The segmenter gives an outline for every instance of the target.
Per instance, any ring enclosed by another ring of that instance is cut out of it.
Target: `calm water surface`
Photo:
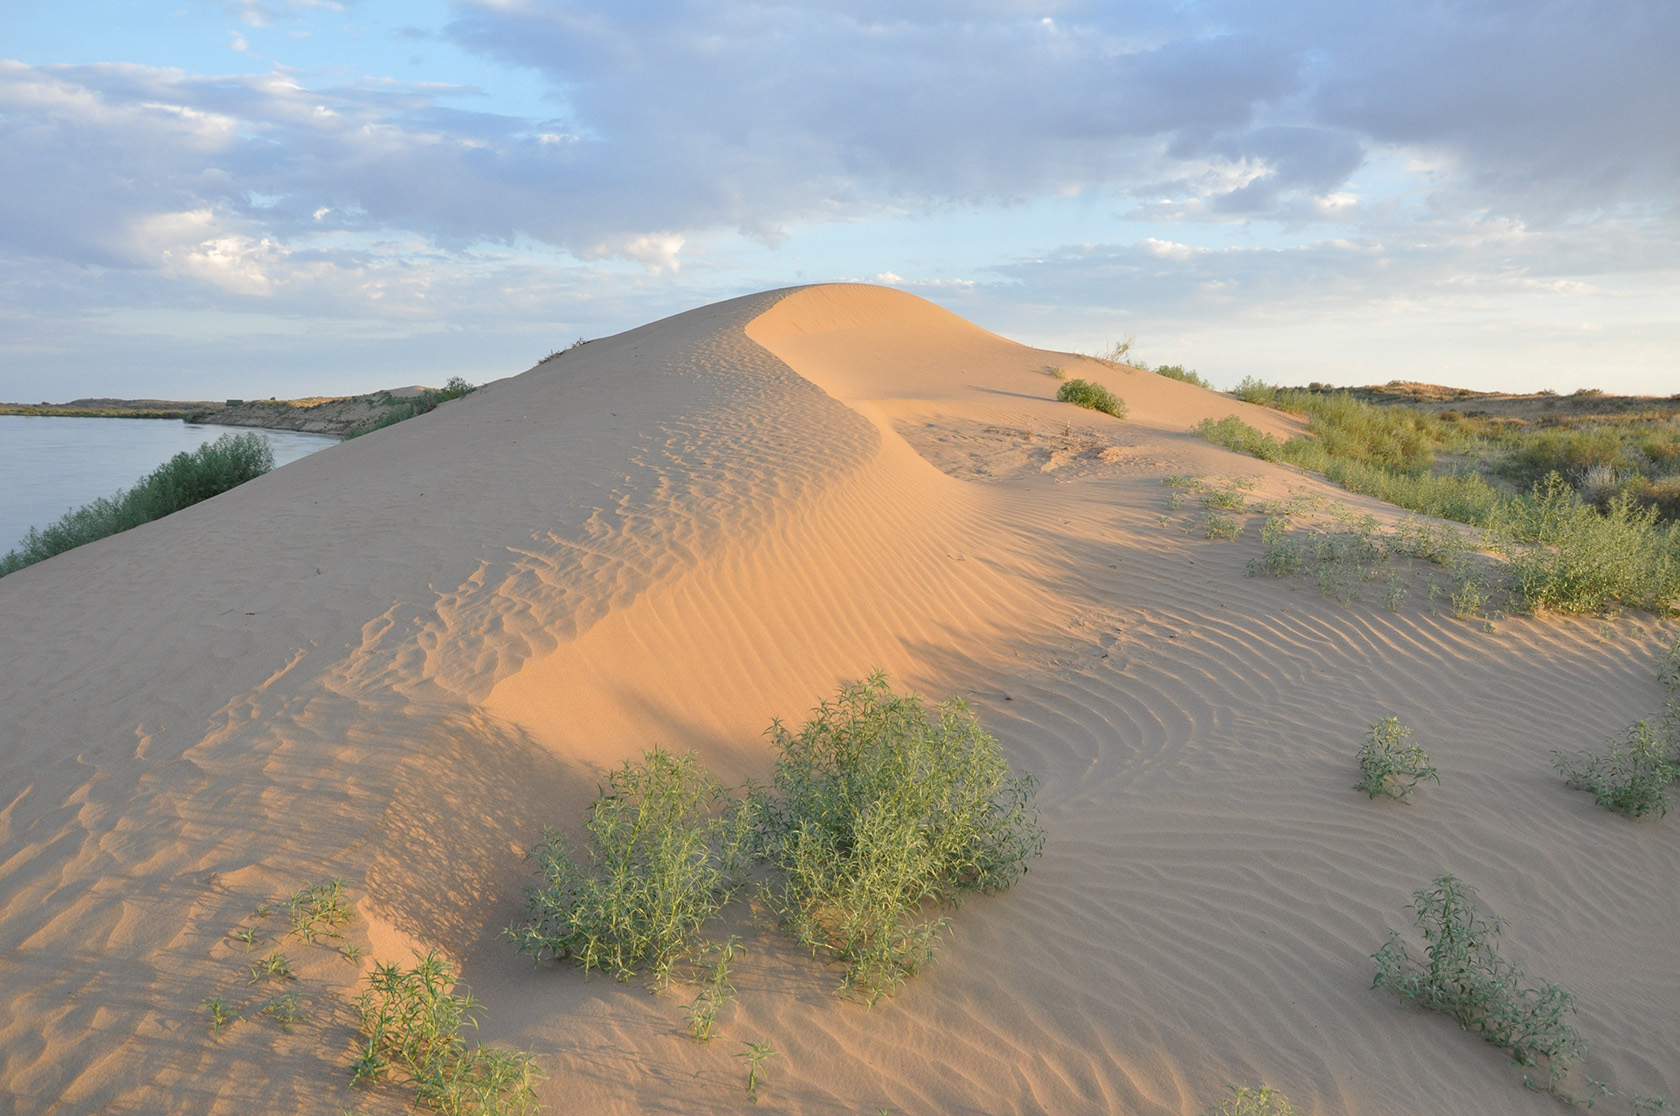
[[[188,424],[180,420],[158,420],[0,415],[0,554],[12,549],[31,526],[46,526],[70,510],[128,487],[179,452],[189,451],[226,433],[244,433],[248,428]],[[259,430],[272,445],[277,467],[339,442],[337,437],[288,431]]]

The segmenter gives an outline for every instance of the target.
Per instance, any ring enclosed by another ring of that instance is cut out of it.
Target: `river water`
[[[177,453],[189,451],[226,433],[245,433],[249,428],[188,424],[180,420],[0,415],[0,555],[13,548],[30,527],[44,527],[70,510],[129,487]],[[277,467],[337,443],[338,437],[289,431],[260,430],[273,447]]]

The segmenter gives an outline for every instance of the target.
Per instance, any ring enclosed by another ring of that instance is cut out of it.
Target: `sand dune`
[[[1395,612],[1243,575],[1256,532],[1222,543],[1162,522],[1168,473],[1257,478],[1257,495],[1310,491],[1390,519],[1394,511],[1199,441],[1188,427],[1230,413],[1285,437],[1292,420],[1174,380],[1014,344],[901,291],[840,284],[773,292],[706,307],[581,347],[421,417],[307,458],[208,503],[0,579],[0,996],[0,1090],[18,1113],[398,1112],[401,1095],[348,1090],[355,967],[323,950],[298,950],[312,1019],[288,1032],[262,1019],[209,1036],[200,1002],[219,993],[246,999],[244,947],[226,937],[262,901],[328,875],[343,878],[362,915],[352,939],[384,958],[435,946],[458,960],[487,1012],[483,1035],[540,1053],[549,1112],[739,1112],[741,1039],[774,1044],[760,1109],[798,1113],[1197,1113],[1235,1084],[1270,1082],[1310,1113],[1547,1112],[1558,1102],[1524,1089],[1503,1053],[1370,987],[1370,955],[1429,878],[1452,870],[1511,921],[1507,946],[1527,970],[1576,991],[1592,1076],[1680,1099],[1680,822],[1628,823],[1551,774],[1550,750],[1590,746],[1662,705],[1655,660],[1672,633],[1655,621],[1505,621],[1491,634],[1411,598]],[[835,974],[754,926],[720,1039],[702,1047],[681,1035],[682,998],[528,962],[498,936],[521,908],[522,852],[548,824],[575,829],[605,770],[653,744],[694,749],[728,781],[768,775],[764,731],[877,667],[932,698],[963,694],[1018,767],[1038,775],[1047,851],[1014,890],[964,906],[936,965],[873,1010],[832,996]],[[1367,725],[1391,714],[1410,724],[1442,773],[1409,807],[1355,795],[1352,756]],[[1106,383],[1131,405],[1124,422],[1054,402],[1052,367]]]

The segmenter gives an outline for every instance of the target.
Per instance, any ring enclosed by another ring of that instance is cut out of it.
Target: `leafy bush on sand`
[[[1543,1066],[1548,1070],[1548,1087],[1555,1088],[1574,1062],[1585,1055],[1585,1045],[1569,1019],[1575,1012],[1574,996],[1550,981],[1529,988],[1521,968],[1499,954],[1497,940],[1505,921],[1477,907],[1474,889],[1448,874],[1414,895],[1413,909],[1427,948],[1422,958],[1414,957],[1398,931],[1391,930],[1387,944],[1373,956],[1377,969],[1372,987],[1385,987],[1423,1007],[1450,1015],[1464,1027],[1481,1033],[1486,1040],[1508,1051],[1517,1063],[1526,1067]]]
[[[131,487],[71,511],[46,528],[31,528],[17,548],[0,558],[0,577],[68,550],[137,527],[234,488],[274,468],[273,448],[265,437],[254,433],[226,434],[189,452],[180,452]]]
[[[413,1084],[416,1104],[429,1106],[452,1116],[519,1116],[537,1109],[535,1086],[542,1076],[531,1053],[479,1045],[468,1046],[461,1033],[464,1026],[477,1026],[478,1005],[464,989],[457,991],[457,969],[433,951],[406,968],[395,964],[379,964],[366,976],[366,988],[356,1005],[362,1039],[352,1066],[352,1084],[377,1083],[389,1075]]]
[[[1014,884],[1045,839],[1032,804],[1034,780],[1013,775],[994,738],[985,733],[960,699],[948,701],[932,716],[915,696],[898,696],[878,673],[824,703],[797,734],[776,723],[770,730],[779,755],[772,789],[762,797],[763,854],[776,876],[763,890],[765,900],[803,945],[844,963],[843,991],[862,991],[871,1002],[894,989],[930,959],[945,918],[924,913],[928,902],[954,907],[968,893],[996,891]]]
[[[524,953],[574,958],[587,969],[606,968],[622,979],[647,966],[656,986],[669,983],[680,965],[694,973],[703,988],[688,1015],[696,1039],[709,1038],[718,1008],[733,996],[728,976],[738,944],[705,942],[702,932],[755,863],[768,869],[759,896],[803,945],[846,966],[841,988],[877,1000],[929,961],[945,919],[927,908],[957,905],[968,893],[997,891],[1016,882],[1045,840],[1032,803],[1034,780],[1013,775],[999,748],[958,699],[929,712],[914,695],[897,695],[878,673],[823,704],[797,734],[776,722],[769,729],[778,753],[774,783],[732,798],[694,759],[654,750],[639,764],[626,764],[591,810],[589,867],[582,866],[563,837],[552,832],[533,852],[544,882],[527,890],[533,919],[508,931]]]
[[[1124,418],[1128,411],[1123,400],[1104,386],[1082,379],[1076,378],[1063,383],[1058,390],[1056,397],[1058,401],[1072,403],[1079,406],[1105,413],[1118,418]]]
[[[523,953],[574,959],[587,970],[605,969],[622,981],[647,967],[656,988],[670,984],[675,966],[700,957],[705,927],[745,879],[755,802],[733,799],[692,753],[680,756],[655,748],[638,763],[629,762],[609,776],[609,784],[590,809],[588,867],[581,865],[565,835],[551,830],[528,857],[536,861],[543,883],[526,890],[532,921],[508,931]]]
[[[1412,731],[1392,716],[1370,727],[1358,754],[1358,760],[1363,776],[1353,789],[1366,791],[1371,799],[1380,794],[1408,802],[1413,789],[1422,779],[1440,780],[1436,771],[1430,764],[1423,748],[1408,742]]]

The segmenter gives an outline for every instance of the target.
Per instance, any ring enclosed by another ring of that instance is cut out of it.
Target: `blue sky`
[[[1396,4],[977,0],[618,0],[190,0],[0,3],[0,398],[293,396],[509,375],[564,344],[756,289],[843,278],[897,284],[1022,342],[1093,351],[1130,334],[1146,362],[1183,362],[1223,386],[1243,377],[1356,384],[1407,378],[1502,390],[1680,392],[1680,7],[1669,0]]]

